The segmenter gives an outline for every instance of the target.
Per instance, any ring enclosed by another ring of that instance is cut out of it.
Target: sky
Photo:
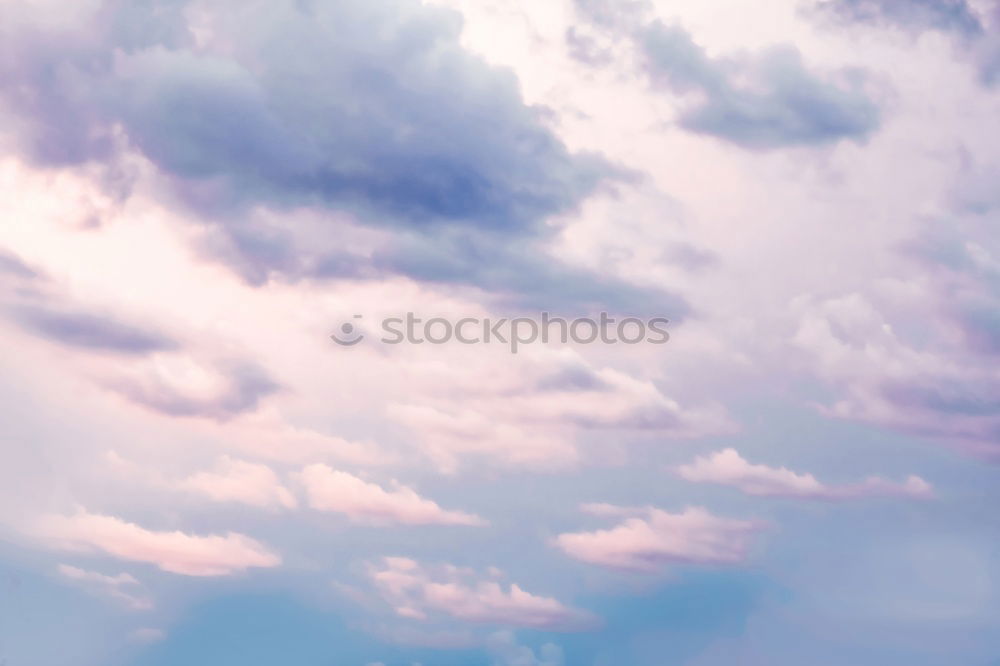
[[[1000,666],[1000,193],[1000,5],[993,0],[684,0],[0,0],[0,666],[38,666],[986,666]],[[553,317],[586,328],[602,318],[631,322],[613,339],[521,337]],[[387,334],[411,319],[421,340]]]

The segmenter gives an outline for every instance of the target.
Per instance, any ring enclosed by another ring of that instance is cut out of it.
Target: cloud
[[[98,550],[121,559],[153,564],[165,571],[192,576],[225,576],[255,567],[276,567],[282,559],[260,543],[244,535],[231,532],[224,535],[197,536],[178,531],[153,531],[115,517],[81,511],[71,516],[50,515],[40,518],[34,532],[58,549],[85,551]]]
[[[909,476],[904,483],[896,483],[874,475],[859,483],[834,486],[821,483],[811,474],[794,472],[784,467],[776,468],[747,462],[735,449],[728,448],[706,457],[697,457],[694,462],[675,468],[675,474],[688,481],[733,486],[750,495],[832,500],[886,496],[926,498],[934,494],[930,485],[918,476]]]
[[[302,464],[331,458],[357,465],[370,466],[387,464],[397,461],[397,457],[370,441],[355,441],[288,423],[280,412],[268,406],[263,406],[253,412],[240,414],[224,421],[210,420],[201,424],[206,435],[241,453],[268,460],[291,464]]]
[[[879,109],[864,90],[864,79],[861,72],[848,70],[818,74],[807,69],[798,50],[793,47],[774,47],[756,55],[725,59],[711,59],[683,28],[655,21],[638,32],[639,48],[645,59],[646,69],[653,83],[680,94],[691,93],[699,99],[680,111],[679,124],[687,130],[716,137],[747,148],[763,150],[789,146],[823,145],[847,139],[863,142],[878,128],[880,121]]]
[[[961,303],[973,293],[989,302],[994,286],[971,279],[966,272],[943,268],[930,282],[920,279],[916,286],[922,298],[911,307],[876,306],[869,298],[858,293],[800,303],[800,320],[793,342],[805,353],[817,375],[838,390],[836,401],[822,409],[831,416],[870,423],[919,436],[937,439],[981,457],[1000,460],[1000,399],[1000,378],[996,371],[996,353],[990,349],[988,334],[990,323],[965,320]],[[912,336],[913,322],[919,322],[921,336]]]
[[[661,315],[667,311],[676,322],[691,313],[691,307],[683,298],[667,290],[634,284],[610,274],[564,264],[551,255],[547,247],[533,239],[517,240],[479,231],[456,230],[439,232],[433,236],[412,234],[398,235],[388,247],[374,252],[371,262],[385,273],[402,274],[421,282],[474,288],[486,293],[500,306],[566,312],[588,312],[604,310],[632,315]]]
[[[448,565],[443,566],[436,572],[428,570],[416,561],[398,557],[385,557],[380,563],[369,566],[369,575],[385,600],[392,605],[398,615],[411,619],[425,619],[432,613],[442,614],[460,620],[473,623],[501,625],[556,631],[577,631],[594,626],[595,618],[588,613],[568,607],[553,598],[534,595],[512,583],[506,590],[496,581],[476,581],[473,572]]]
[[[647,0],[573,0],[574,8],[579,15],[589,21],[599,25],[618,29],[632,27],[640,23],[643,17],[653,9],[652,3]]]
[[[594,158],[573,157],[522,101],[514,77],[466,52],[459,44],[460,15],[407,0],[375,3],[341,2],[306,6],[292,2],[227,5],[223,11],[202,5],[198,24],[185,13],[193,3],[148,3],[107,26],[116,13],[110,2],[76,10],[72,21],[43,21],[44,7],[24,7],[12,17],[6,38],[20,66],[3,71],[4,90],[18,109],[36,120],[28,137],[34,157],[54,163],[105,156],[113,124],[120,124],[130,141],[196,199],[199,187],[216,179],[230,201],[319,201],[369,214],[374,218],[421,224],[444,220],[504,227],[527,225],[568,206],[594,186],[604,169]],[[42,67],[57,58],[67,63],[66,77],[45,77]],[[280,27],[280,36],[299,45],[295,53],[267,48]],[[74,84],[88,83],[106,92],[100,97]],[[70,111],[79,114],[79,123],[65,122]],[[119,60],[105,59],[117,49]]]
[[[318,510],[343,513],[353,521],[381,524],[399,524],[422,525],[432,524],[477,526],[484,525],[485,521],[477,516],[458,511],[445,510],[436,503],[421,497],[409,487],[397,484],[389,491],[376,484],[367,482],[343,471],[335,470],[324,464],[313,464],[304,468],[300,476],[311,507]]]
[[[529,647],[519,644],[514,634],[509,631],[500,631],[491,635],[487,641],[487,647],[493,658],[493,666],[563,666],[565,662],[563,652],[560,647],[552,643],[546,643],[541,646],[537,653]]]
[[[10,308],[14,319],[24,328],[52,342],[69,347],[128,355],[144,355],[159,351],[172,350],[178,347],[177,342],[160,333],[146,330],[137,326],[121,321],[110,315],[60,309],[35,305],[23,304]]]
[[[461,457],[473,455],[486,456],[517,466],[549,468],[571,465],[579,460],[574,440],[584,432],[622,430],[654,432],[674,437],[691,438],[733,431],[735,427],[724,410],[716,404],[682,406],[649,379],[637,378],[611,368],[596,367],[572,350],[527,349],[523,362],[513,364],[507,359],[480,358],[461,364],[428,363],[415,369],[420,389],[409,402],[398,402],[389,407],[389,416],[412,431],[424,443],[426,452],[445,470],[455,470]],[[482,382],[483,375],[491,378],[489,382]]]
[[[997,43],[1000,32],[1000,17],[993,6],[989,11],[980,11],[987,5],[979,5],[963,0],[911,0],[907,2],[897,2],[893,0],[822,0],[810,6],[814,14],[821,17],[831,17],[841,24],[867,25],[879,28],[897,28],[913,33],[935,31],[953,36],[955,41],[966,57],[974,63],[978,70],[980,81],[986,85],[995,85],[1000,77],[1000,48]]]
[[[847,68],[825,72],[809,70],[798,49],[791,45],[775,46],[754,54],[744,52],[725,57],[711,58],[684,27],[649,18],[653,13],[651,3],[642,0],[614,3],[603,0],[575,0],[576,13],[584,20],[565,34],[572,57],[596,67],[627,56],[611,54],[623,46],[634,53],[655,89],[668,90],[685,98],[678,115],[678,124],[689,131],[715,137],[751,150],[768,150],[785,147],[829,145],[845,139],[863,143],[879,128],[882,114],[866,89],[866,74],[861,70]]]
[[[1000,310],[1000,246],[994,241],[991,201],[980,201],[971,207],[964,188],[977,178],[962,178],[959,201],[946,222],[926,223],[896,244],[897,257],[903,260],[898,273],[875,281],[869,289],[824,297],[801,298],[796,304],[797,327],[793,340],[816,376],[836,391],[835,398],[822,406],[823,412],[834,417],[867,423],[934,440],[984,459],[1000,461],[1000,374],[996,371],[1000,345],[1000,325],[994,313]],[[984,175],[973,169],[971,176]]]
[[[6,274],[20,279],[29,280],[40,279],[42,275],[23,261],[19,256],[3,248],[0,248],[0,273]]]
[[[46,291],[23,290],[0,306],[20,328],[42,339],[78,352],[80,367],[98,385],[134,403],[169,416],[194,416],[222,420],[256,410],[263,399],[282,388],[258,362],[228,351],[214,351],[212,347],[227,347],[233,343],[213,343],[200,340],[197,334],[182,338],[140,325],[109,310],[76,304],[64,295],[71,285],[65,284]]]
[[[225,421],[243,413],[255,411],[263,399],[277,392],[282,387],[260,366],[251,360],[234,358],[217,360],[190,354],[178,354],[160,356],[103,381],[104,387],[139,405],[168,416],[187,417],[200,417]]]
[[[147,610],[153,608],[153,603],[150,599],[133,594],[127,590],[139,587],[139,581],[129,574],[124,573],[113,576],[106,575],[65,564],[60,564],[57,568],[58,573],[66,578],[83,584],[102,593],[110,596],[124,603],[134,610]]]
[[[673,514],[653,507],[631,508],[599,504],[584,506],[584,510],[602,516],[619,516],[626,519],[612,529],[589,532],[565,533],[556,537],[555,544],[569,556],[581,561],[613,569],[642,572],[653,572],[668,564],[738,564],[747,557],[749,536],[761,529],[761,525],[755,522],[716,517],[703,508],[690,506],[679,513]]]
[[[205,471],[196,473],[177,483],[177,488],[203,496],[218,502],[237,502],[263,508],[280,507],[293,510],[297,505],[297,501],[290,491],[282,485],[277,475],[271,468],[265,465],[238,460],[226,456],[221,458],[215,471]]]
[[[276,277],[298,278],[370,274],[370,257],[346,254],[331,218],[341,214],[376,229],[403,231],[397,250],[390,241],[375,266],[416,278],[432,264],[428,244],[404,237],[484,236],[451,249],[465,254],[437,279],[495,287],[481,255],[503,275],[527,269],[551,292],[584,290],[627,289],[628,285],[566,268],[566,277],[536,242],[551,235],[545,220],[572,211],[602,184],[632,177],[595,154],[571,153],[546,124],[545,113],[524,103],[514,73],[492,66],[460,46],[461,18],[458,13],[412,0],[352,1],[311,4],[293,1],[212,4],[154,1],[125,10],[109,0],[78,6],[62,20],[48,20],[53,8],[44,2],[13,8],[0,36],[12,55],[0,69],[0,93],[20,127],[16,135],[22,153],[38,164],[56,166],[98,162],[111,166],[135,150],[153,167],[174,198],[202,222],[202,245],[255,285]],[[283,213],[307,209],[327,212],[316,225],[258,217],[261,208]],[[504,285],[504,295],[532,296],[533,289]],[[509,241],[530,250],[524,254],[498,252]],[[296,50],[274,49],[276,41],[296,44]]]
[[[978,15],[967,0],[910,0],[904,3],[892,0],[823,0],[815,6],[821,11],[833,14],[842,20],[854,22],[890,25],[914,29],[932,29],[950,32],[954,31],[967,36],[975,36],[981,34],[984,28]]]

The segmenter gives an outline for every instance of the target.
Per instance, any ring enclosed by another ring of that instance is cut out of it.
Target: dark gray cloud
[[[711,59],[683,28],[655,21],[639,32],[639,46],[646,59],[647,70],[654,83],[681,93],[691,93],[699,99],[680,112],[679,124],[688,130],[714,136],[750,149],[769,149],[788,146],[829,144],[845,139],[863,141],[879,127],[880,111],[864,89],[863,75],[858,71],[842,70],[821,76],[806,69],[799,52],[791,47],[775,47],[758,54],[737,59]]]
[[[177,349],[178,343],[162,334],[120,321],[109,315],[100,315],[87,312],[73,311],[44,306],[23,304],[9,308],[13,319],[23,327],[35,334],[48,340],[65,346],[130,355],[142,355],[158,351]]]
[[[349,212],[371,226],[419,231],[431,238],[452,227],[488,232],[492,241],[544,236],[544,219],[573,209],[601,183],[625,174],[595,154],[571,154],[547,126],[543,113],[523,103],[515,75],[490,65],[460,47],[460,15],[411,0],[356,0],[199,3],[195,0],[146,0],[134,3],[105,0],[95,12],[76,6],[73,20],[51,22],[28,7],[4,9],[9,16],[1,35],[7,55],[0,66],[0,95],[19,116],[17,137],[25,153],[42,165],[112,162],[123,145],[140,151],[167,179],[175,196],[225,239],[226,257],[250,281],[307,273],[302,264],[335,264],[339,256],[298,258],[297,229],[261,229],[246,218],[251,207],[315,207]]]

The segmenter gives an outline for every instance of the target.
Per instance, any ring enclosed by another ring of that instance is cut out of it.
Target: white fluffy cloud
[[[370,566],[369,576],[385,600],[392,605],[397,615],[410,619],[423,620],[436,613],[467,622],[564,631],[581,630],[594,625],[596,619],[587,612],[566,606],[554,598],[529,593],[516,584],[511,584],[506,588],[494,580],[477,580],[475,572],[448,565],[430,569],[411,559],[398,557],[386,557],[380,562]]]
[[[313,464],[304,468],[300,476],[311,507],[318,510],[342,513],[353,521],[381,524],[402,524],[421,525],[434,524],[478,526],[486,523],[480,517],[464,512],[444,509],[436,503],[417,494],[413,489],[396,483],[392,489],[388,490],[350,474],[322,464]]]
[[[653,507],[633,508],[597,504],[583,506],[584,510],[595,515],[623,517],[623,521],[611,529],[561,534],[555,538],[555,544],[569,556],[585,562],[614,569],[649,572],[654,571],[669,563],[717,564],[737,564],[747,557],[750,536],[762,528],[758,522],[717,517],[701,507],[689,507],[678,513],[671,513]]]
[[[795,472],[784,467],[777,468],[748,462],[734,449],[728,448],[705,457],[698,457],[691,463],[676,467],[674,472],[684,480],[733,486],[750,495],[792,497],[832,500],[879,496],[925,497],[932,496],[932,487],[919,476],[910,476],[901,484],[876,476],[869,477],[862,482],[842,485],[828,485],[817,480],[812,474]]]
[[[80,551],[100,551],[121,559],[153,564],[165,571],[192,576],[221,576],[240,572],[253,567],[275,567],[281,563],[281,558],[262,544],[247,536],[231,532],[221,535],[197,536],[178,531],[153,531],[115,517],[81,511],[71,516],[57,515],[44,516],[38,523],[36,533],[56,548]]]

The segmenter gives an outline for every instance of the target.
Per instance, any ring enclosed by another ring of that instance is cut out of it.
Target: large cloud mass
[[[126,152],[137,151],[157,168],[177,196],[211,223],[205,245],[256,284],[274,274],[320,276],[365,271],[337,240],[339,229],[330,221],[311,228],[254,222],[250,208],[318,206],[350,214],[370,224],[437,233],[448,227],[469,228],[503,242],[520,234],[536,235],[544,219],[573,208],[604,179],[618,172],[597,156],[573,155],[544,124],[544,113],[524,105],[515,76],[468,53],[459,45],[460,16],[410,0],[374,3],[352,2],[204,3],[151,0],[126,7],[111,1],[58,10],[48,2],[6,7],[2,36],[8,56],[0,63],[0,95],[16,129],[8,137],[37,163],[53,166],[116,161]],[[409,247],[409,258],[385,247],[385,268],[404,273],[422,274],[419,248]],[[499,257],[497,265],[527,265],[532,272],[553,272],[543,262]],[[456,246],[460,255],[480,251]]]

